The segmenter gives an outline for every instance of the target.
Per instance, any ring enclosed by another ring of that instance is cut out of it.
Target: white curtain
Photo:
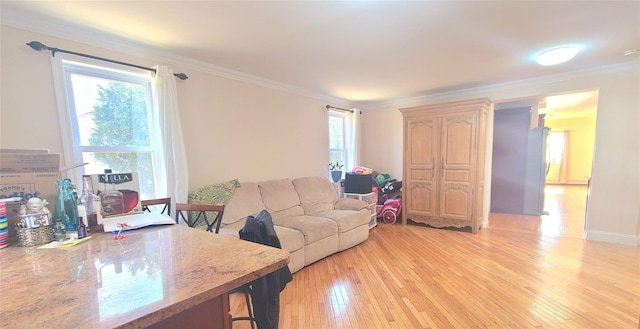
[[[348,114],[347,118],[348,130],[350,134],[348,141],[349,145],[347,146],[349,151],[347,157],[348,155],[348,163],[352,168],[360,165],[360,113],[360,109],[352,109],[353,112]]]
[[[163,150],[164,157],[158,160],[163,163],[159,164],[160,175],[166,176],[166,187],[164,191],[168,197],[172,198],[172,208],[175,209],[175,203],[186,203],[188,194],[188,172],[186,155],[180,121],[176,86],[174,73],[165,66],[156,66],[156,76],[152,78],[154,95],[154,106],[156,106],[158,115],[157,122],[160,128],[158,132]],[[159,193],[163,193],[163,190],[159,189]]]

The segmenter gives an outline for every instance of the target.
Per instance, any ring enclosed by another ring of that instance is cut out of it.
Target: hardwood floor
[[[281,295],[279,328],[582,328],[639,328],[640,310],[640,247],[588,241],[562,234],[548,234],[538,226],[524,227],[491,225],[477,234],[430,228],[415,225],[387,224],[381,222],[370,233],[369,239],[359,245],[321,260],[298,271]],[[233,315],[246,314],[243,296],[234,293],[231,297],[231,311]],[[249,328],[248,321],[234,322],[235,329]]]
[[[489,228],[510,229],[539,232],[544,235],[551,236],[560,236],[582,238],[584,233],[585,211],[587,192],[587,185],[548,185],[545,189],[545,196],[544,209],[548,214],[540,216],[514,215],[512,214],[490,213]]]

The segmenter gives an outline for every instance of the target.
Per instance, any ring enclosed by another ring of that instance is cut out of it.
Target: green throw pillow
[[[208,185],[191,192],[188,195],[188,203],[193,204],[221,204],[226,205],[226,204],[233,194],[235,188],[240,186],[240,182],[236,179],[231,180],[231,181]],[[198,221],[194,227],[199,229],[206,230],[207,225],[203,219]],[[209,220],[213,220],[217,216],[217,212],[207,212],[206,215]],[[192,212],[188,214],[190,220],[195,219],[196,213]]]

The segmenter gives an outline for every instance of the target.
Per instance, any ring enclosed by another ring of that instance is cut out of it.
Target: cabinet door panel
[[[425,118],[417,120],[411,120],[407,122],[405,135],[407,144],[407,156],[405,159],[405,171],[408,176],[405,183],[411,191],[406,197],[405,206],[407,212],[425,216],[434,216],[437,204],[437,193],[435,193],[436,177],[435,171],[436,167],[436,159],[438,159],[438,149],[437,136],[439,128],[437,118]]]
[[[440,216],[450,219],[465,220],[471,220],[472,203],[473,201],[472,194],[467,185],[449,184],[445,184],[441,189]]]
[[[451,182],[468,182],[470,179],[469,174],[471,173],[467,170],[461,170],[449,169],[444,172],[446,176],[444,177],[444,181]]]
[[[440,203],[439,216],[460,220],[471,220],[473,213],[473,197],[472,193],[475,167],[474,155],[476,151],[476,130],[477,112],[464,112],[444,116],[442,120],[441,167],[440,188]]]
[[[409,186],[410,196],[404,206],[408,208],[411,213],[423,216],[435,216],[435,198],[436,194],[433,186],[430,182],[420,183],[412,182]]]
[[[423,120],[411,121],[408,123],[409,127],[408,136],[410,148],[409,153],[409,164],[411,168],[419,168],[430,169],[433,165],[433,161],[437,151],[437,144],[432,143],[436,127],[436,122],[432,119],[425,119]]]
[[[451,168],[458,167],[468,169],[472,163],[472,157],[475,145],[476,113],[459,113],[461,114],[449,115],[444,118],[442,124],[443,136],[442,145],[442,156],[444,160],[445,168]]]

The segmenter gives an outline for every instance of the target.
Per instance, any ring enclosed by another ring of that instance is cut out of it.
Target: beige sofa
[[[290,253],[289,269],[293,273],[310,264],[330,255],[357,245],[368,238],[370,214],[367,203],[356,199],[339,198],[333,184],[326,177],[302,177],[304,178],[271,180],[263,182],[242,182],[234,191],[225,208],[220,233],[237,237],[239,230],[243,227],[248,216],[255,215],[264,209],[268,210],[272,217],[274,225],[283,249]]]

